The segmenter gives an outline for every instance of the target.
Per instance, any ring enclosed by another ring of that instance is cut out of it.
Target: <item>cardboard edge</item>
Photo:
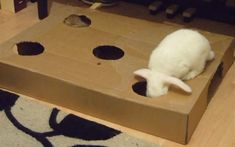
[[[228,49],[227,50],[224,54],[224,58],[222,59],[223,65],[224,63],[223,68],[223,72],[222,76],[224,77],[234,62],[235,56],[234,58],[235,44],[235,38],[234,38],[231,43]]]
[[[199,97],[197,101],[193,107],[191,111],[187,116],[187,130],[185,138],[185,144],[186,144],[190,141],[192,134],[193,136],[194,130],[195,130],[207,107],[207,100],[209,83],[210,83],[209,81],[206,87],[203,91]]]
[[[116,97],[111,98],[103,93],[97,92],[95,94],[86,89],[52,77],[46,76],[30,71],[24,70],[24,69],[0,63],[1,70],[0,75],[2,81],[0,86],[5,89],[26,95],[33,97],[39,100],[47,102],[89,115],[127,127],[154,135],[181,143],[184,143],[184,137],[186,132],[185,128],[186,124],[186,114],[175,112],[168,110],[155,107],[147,107],[143,104],[127,100],[121,100]],[[147,115],[151,115],[154,117],[144,117]],[[50,91],[51,87],[53,87],[54,91]],[[82,97],[76,96],[80,94],[84,96]],[[164,127],[155,127],[158,126],[162,126],[164,123]],[[109,113],[106,113],[108,109]],[[159,115],[155,114],[159,112]],[[31,84],[36,83],[38,84]]]
[[[185,144],[187,144],[191,138],[193,134],[193,133],[201,119],[209,103],[208,97],[209,95],[209,88],[212,83],[213,85],[213,79],[216,75],[217,74],[216,72],[221,72],[218,68],[220,68],[221,64],[223,65],[222,68],[223,68],[222,70],[221,80],[215,88],[217,89],[219,87],[221,82],[228,71],[234,62],[234,58],[233,54],[235,50],[235,39],[233,39],[229,47],[225,53],[224,54],[220,64],[219,64],[216,71],[213,75],[207,86],[202,93],[200,97],[197,101],[193,108],[189,114],[187,118],[187,129],[185,141]],[[201,113],[198,113],[199,111],[201,108]],[[194,113],[197,112],[197,114]],[[198,108],[199,110],[197,110]],[[206,101],[203,101],[204,100]],[[196,116],[198,117],[195,117]]]

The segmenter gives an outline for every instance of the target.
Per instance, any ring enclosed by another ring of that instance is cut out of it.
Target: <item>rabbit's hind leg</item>
[[[194,78],[199,75],[199,74],[203,72],[205,65],[202,61],[201,64],[200,64],[195,68],[190,70],[182,79],[183,80],[189,80]]]
[[[183,80],[189,80],[194,78],[201,73],[202,72],[200,72],[196,70],[191,70],[190,72],[185,75],[182,79]]]

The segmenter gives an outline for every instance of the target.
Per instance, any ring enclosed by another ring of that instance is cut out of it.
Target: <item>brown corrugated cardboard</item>
[[[208,64],[205,71],[199,76],[194,79],[186,82],[192,87],[193,91],[192,95],[188,95],[175,88],[171,88],[168,94],[158,98],[152,99],[141,96],[132,91],[132,85],[139,81],[133,74],[136,69],[147,67],[149,55],[156,46],[166,35],[175,30],[180,29],[178,27],[157,23],[91,10],[79,9],[79,14],[87,15],[92,21],[91,26],[83,28],[74,28],[63,24],[63,19],[75,12],[68,9],[55,16],[51,16],[44,21],[0,46],[0,51],[1,55],[0,62],[0,83],[1,87],[24,94],[58,105],[132,128],[175,141],[184,144],[188,142],[207,105],[208,88],[215,73],[220,64],[223,62],[223,73],[226,73],[232,63],[233,54],[229,54],[234,51],[234,40],[232,37],[201,31],[209,40],[216,53],[216,59]],[[13,46],[20,41],[31,41],[38,42],[44,46],[45,50],[42,54],[34,56],[20,56],[13,51]],[[125,53],[122,59],[115,60],[103,60],[98,58],[93,55],[93,49],[101,45],[112,45],[121,48]]]

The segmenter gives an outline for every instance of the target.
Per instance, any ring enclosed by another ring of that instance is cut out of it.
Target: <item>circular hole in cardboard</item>
[[[146,96],[146,90],[147,82],[145,81],[139,81],[141,82],[137,82],[134,84],[132,86],[133,91],[139,95],[144,96]]]
[[[26,41],[24,42],[20,42],[16,44],[16,52],[18,55],[27,56],[31,56],[38,55],[44,52],[44,48],[40,43],[36,42],[30,42]]]
[[[124,52],[123,50],[119,48],[114,46],[105,45],[103,46],[99,46],[94,49],[93,50],[94,57],[95,55],[98,58],[106,60],[117,60],[123,57],[124,56]]]
[[[63,24],[65,24],[72,27],[87,27],[91,25],[91,19],[88,17],[84,15],[71,14],[71,15],[65,18],[63,22],[65,23]]]

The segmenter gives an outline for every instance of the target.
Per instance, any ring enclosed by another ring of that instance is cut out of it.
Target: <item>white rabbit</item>
[[[191,93],[192,91],[190,87],[181,80],[187,80],[192,79],[201,73],[204,69],[207,60],[208,61],[214,59],[215,55],[211,48],[209,41],[202,35],[196,31],[188,29],[180,29],[166,36],[160,43],[153,51],[150,57],[149,66],[148,64],[149,69],[140,69],[134,72],[134,74],[142,77],[147,80],[147,88],[146,95],[149,97],[157,97],[166,94],[170,85],[175,85],[187,92]]]

